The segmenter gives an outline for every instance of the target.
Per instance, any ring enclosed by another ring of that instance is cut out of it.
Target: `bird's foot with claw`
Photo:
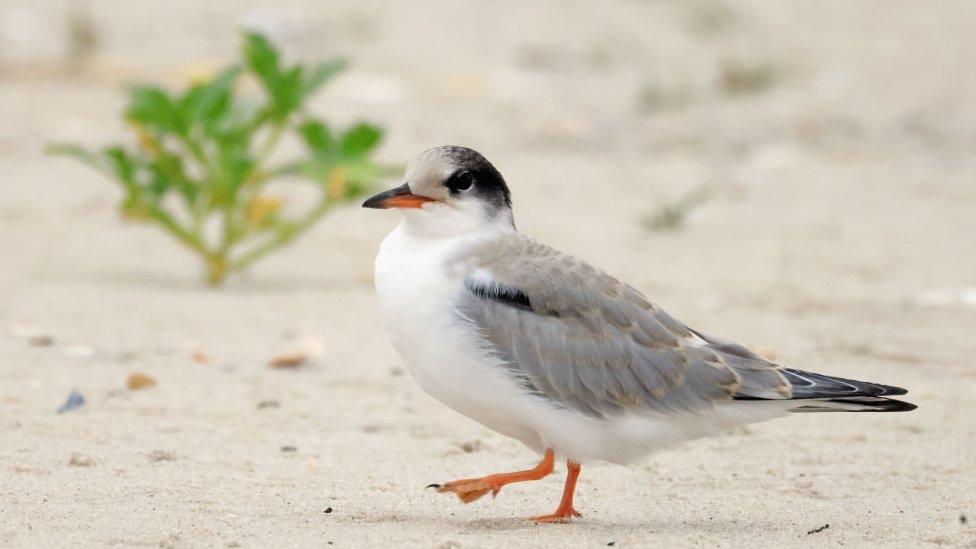
[[[466,479],[454,481],[441,485],[431,485],[428,487],[435,487],[438,493],[455,493],[463,503],[469,503],[476,500],[490,492],[494,497],[501,489],[503,484],[495,482],[489,477],[474,479]]]
[[[528,520],[538,523],[568,523],[572,522],[572,519],[582,517],[581,514],[571,507],[567,509],[559,509],[553,514],[532,517]]]

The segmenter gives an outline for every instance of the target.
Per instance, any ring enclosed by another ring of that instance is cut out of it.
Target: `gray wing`
[[[460,261],[465,277],[465,288],[457,304],[458,314],[475,327],[487,346],[528,390],[557,404],[599,417],[636,409],[675,413],[699,411],[733,398],[790,399],[790,385],[777,367],[738,345],[708,338],[691,330],[649,302],[635,289],[584,263],[531,240],[522,238],[501,244],[495,243],[473,251]]]

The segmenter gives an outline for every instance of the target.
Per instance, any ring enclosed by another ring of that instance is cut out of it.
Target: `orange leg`
[[[509,473],[495,474],[480,478],[459,480],[440,485],[430,485],[436,488],[438,492],[449,492],[454,493],[465,503],[470,503],[485,495],[490,491],[494,497],[503,486],[512,483],[539,480],[551,473],[553,469],[554,455],[552,450],[548,449],[545,453],[543,460],[533,469]]]
[[[537,522],[559,523],[570,522],[572,518],[582,516],[573,507],[573,499],[577,480],[581,470],[580,464],[571,461],[567,461],[567,475],[561,500],[556,511],[553,514],[534,517],[530,520]]]

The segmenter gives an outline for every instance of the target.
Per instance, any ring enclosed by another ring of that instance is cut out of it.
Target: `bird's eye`
[[[445,181],[445,186],[454,191],[461,191],[469,189],[474,184],[474,176],[469,172],[461,171],[453,174]]]

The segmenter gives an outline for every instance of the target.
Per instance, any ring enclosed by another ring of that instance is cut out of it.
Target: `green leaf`
[[[209,131],[218,125],[227,115],[232,103],[231,91],[241,68],[235,65],[226,69],[209,82],[196,85],[187,90],[179,101],[179,109],[183,119],[184,126],[190,127],[194,124],[199,124]]]
[[[148,167],[150,175],[149,183],[147,190],[157,198],[165,194],[171,186],[171,182],[167,171],[157,163],[150,163]]]
[[[106,173],[111,173],[105,163],[105,158],[101,155],[77,145],[64,143],[54,143],[49,145],[45,148],[45,152],[52,155],[69,157],[81,162],[96,170]]]
[[[303,95],[308,96],[312,94],[316,91],[325,83],[347,67],[347,63],[345,59],[335,59],[317,64],[305,80],[303,88]]]
[[[199,183],[190,180],[185,171],[183,160],[179,155],[164,153],[146,163],[150,174],[149,190],[160,197],[172,188],[177,189],[188,204],[193,204],[199,193]]]
[[[258,77],[272,103],[271,110],[272,118],[280,122],[288,117],[291,112],[300,105],[303,98],[303,72],[302,67],[297,65],[287,70],[283,69],[280,63],[280,56],[278,52],[262,34],[250,32],[245,35],[245,43],[243,53],[249,68]]]
[[[352,157],[366,154],[368,152],[378,144],[382,137],[382,131],[379,127],[366,123],[359,123],[346,131],[341,140],[340,148],[342,155]]]
[[[335,151],[337,144],[335,139],[325,123],[321,121],[310,119],[299,126],[299,131],[306,144],[313,152],[320,153],[330,153]]]
[[[135,159],[121,147],[106,147],[103,152],[113,169],[118,180],[123,184],[125,191],[120,207],[121,214],[128,219],[142,221],[147,219],[147,208],[143,191],[138,184],[136,175],[137,169],[137,164]]]
[[[126,118],[154,130],[179,134],[185,133],[185,128],[178,108],[168,94],[160,87],[148,85],[138,85],[130,88],[130,104],[126,111]]]
[[[136,221],[146,221],[149,216],[148,209],[141,195],[137,190],[130,190],[123,198],[120,205],[120,212],[125,219]]]
[[[281,77],[280,63],[278,52],[262,34],[255,32],[246,32],[242,54],[248,66],[258,77],[269,93],[276,88]]]
[[[345,61],[340,59],[328,61],[315,66],[309,73],[299,64],[286,69],[281,63],[280,54],[263,35],[251,32],[246,34],[243,52],[248,67],[257,77],[271,101],[270,115],[275,121],[280,122],[288,118],[290,114],[300,107],[307,97],[318,89],[327,81],[345,67]]]
[[[121,147],[115,146],[104,149],[104,153],[113,169],[117,178],[128,186],[136,186],[137,184],[135,176],[136,168],[135,160]]]
[[[229,139],[218,143],[218,149],[216,169],[210,182],[215,188],[214,196],[218,204],[231,205],[235,203],[238,190],[251,173],[255,165],[255,161],[246,148],[240,141]]]
[[[286,119],[294,110],[298,108],[303,100],[303,71],[301,66],[295,66],[281,74],[281,76],[276,85],[271,91],[272,99],[274,104],[273,113],[275,118],[280,121]]]

